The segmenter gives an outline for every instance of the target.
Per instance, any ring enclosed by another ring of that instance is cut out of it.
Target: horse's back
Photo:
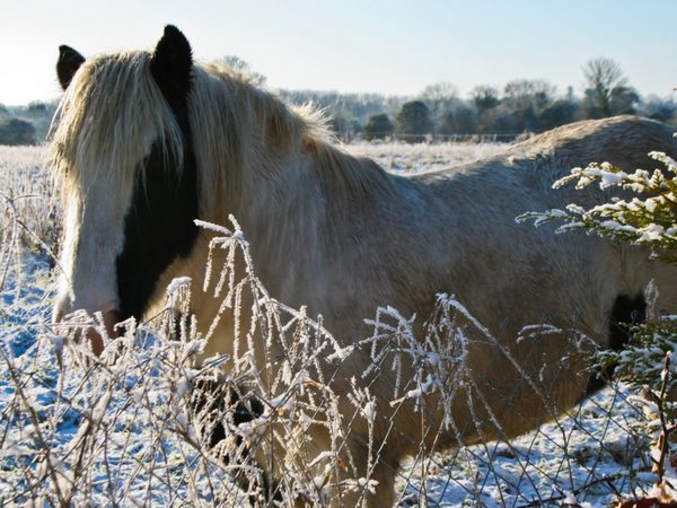
[[[503,154],[453,169],[428,173],[415,178],[412,183],[427,195],[426,206],[416,209],[416,232],[410,232],[410,238],[426,232],[425,251],[419,252],[419,259],[438,260],[437,279],[440,286],[437,290],[454,293],[493,330],[504,329],[507,318],[512,317],[515,330],[523,325],[541,322],[555,313],[562,318],[555,324],[565,327],[575,325],[572,319],[585,309],[586,332],[596,335],[602,331],[608,312],[619,293],[634,294],[641,292],[651,276],[647,271],[627,266],[627,254],[620,255],[617,246],[596,236],[579,233],[555,235],[552,226],[535,228],[529,223],[516,224],[515,218],[526,212],[565,208],[570,202],[592,207],[610,196],[594,186],[579,192],[571,186],[553,190],[552,184],[576,166],[586,166],[592,162],[609,162],[629,172],[639,168],[650,170],[661,165],[648,157],[648,153],[657,149],[677,156],[677,143],[673,137],[673,129],[659,122],[634,116],[620,116],[608,119],[578,122],[558,128],[512,146]],[[632,249],[632,257],[647,257],[648,253],[641,249]],[[641,261],[641,265],[654,272],[654,264]],[[523,303],[515,307],[515,299]]]
[[[608,162],[626,171],[633,171],[638,168],[651,169],[657,164],[647,156],[651,151],[663,151],[671,155],[677,155],[677,142],[674,137],[674,129],[658,121],[636,116],[623,115],[604,119],[580,121],[557,128],[516,144],[508,152],[511,156],[520,155],[533,157],[542,154],[556,155],[560,158],[575,161],[580,165],[586,165],[591,162]]]

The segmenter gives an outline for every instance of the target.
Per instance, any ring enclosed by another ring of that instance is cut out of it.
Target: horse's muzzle
[[[100,356],[105,347],[104,337],[93,327],[82,327],[74,333],[73,337],[76,342],[80,342],[83,340],[88,341],[91,346],[93,352],[96,356]],[[108,338],[114,338],[120,335],[115,326],[120,320],[120,315],[117,310],[112,309],[102,312],[103,324]],[[56,308],[54,311],[53,319],[56,324],[62,323],[66,314],[64,310]]]

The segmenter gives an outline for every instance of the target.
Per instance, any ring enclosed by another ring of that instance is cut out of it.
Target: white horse
[[[358,348],[334,366],[330,384],[343,414],[355,414],[355,408],[343,394],[350,393],[353,377],[375,396],[376,420],[372,429],[357,420],[345,428],[345,461],[355,466],[344,475],[376,480],[374,492],[347,493],[334,498],[335,504],[351,505],[362,495],[370,506],[385,506],[393,503],[395,475],[402,459],[424,447],[439,449],[522,433],[544,421],[554,408],[564,409],[580,400],[593,385],[581,362],[561,360],[570,352],[563,336],[517,342],[519,331],[526,325],[542,323],[563,329],[576,328],[602,346],[622,347],[626,337],[613,327],[616,321],[630,321],[633,310],[642,311],[644,287],[654,278],[659,284],[661,307],[674,308],[677,301],[677,272],[649,260],[645,251],[580,233],[555,236],[550,228],[515,223],[515,217],[525,212],[561,208],[573,201],[587,206],[607,199],[601,191],[552,190],[552,183],[574,167],[605,160],[629,171],[650,164],[645,154],[656,149],[677,152],[670,128],[653,121],[629,116],[570,124],[511,147],[504,155],[458,168],[405,177],[390,175],[370,160],[351,157],[334,144],[318,113],[292,109],[233,70],[215,65],[197,65],[188,42],[179,30],[168,25],[155,50],[110,54],[87,59],[63,45],[57,68],[64,93],[53,138],[54,170],[63,180],[64,230],[62,287],[55,303],[55,320],[77,309],[102,312],[112,335],[113,323],[130,316],[139,318],[161,303],[167,283],[179,276],[203,277],[211,233],[197,229],[194,218],[224,224],[232,213],[247,236],[258,276],[273,297],[293,307],[307,306],[309,315],[323,315],[323,324],[343,347],[370,336],[371,328],[364,322],[381,306],[390,305],[406,316],[418,315],[413,328],[419,334],[440,293],[454,294],[488,330],[470,337],[465,363],[468,379],[459,386],[451,408],[455,429],[448,428],[439,394],[425,397],[420,408],[413,399],[392,405],[396,374],[388,369],[370,370],[371,352]],[[225,314],[210,338],[205,355],[234,352],[233,314]],[[192,310],[206,332],[221,303],[195,287],[191,295]],[[320,425],[309,438],[319,450],[329,446],[327,433]],[[404,361],[400,375],[405,379],[414,375],[413,361]],[[95,353],[106,347],[99,335],[91,334]],[[367,464],[372,448],[380,449],[375,464]]]

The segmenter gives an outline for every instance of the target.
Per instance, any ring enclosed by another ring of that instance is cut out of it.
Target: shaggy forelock
[[[182,160],[182,143],[181,132],[168,105],[154,82],[149,69],[150,55],[145,52],[126,52],[117,54],[98,56],[86,61],[78,71],[63,97],[56,116],[52,136],[52,166],[57,175],[66,176],[68,181],[88,182],[104,175],[126,187],[135,176],[135,170],[141,161],[149,153],[153,142],[163,143],[166,153],[175,155],[178,161]]]

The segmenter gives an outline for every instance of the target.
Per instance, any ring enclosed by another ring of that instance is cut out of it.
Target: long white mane
[[[372,161],[350,157],[337,147],[322,112],[311,106],[293,108],[286,105],[273,94],[255,86],[249,76],[220,64],[211,63],[193,66],[188,108],[193,148],[198,166],[202,210],[208,215],[217,203],[225,201],[235,207],[242,192],[243,182],[249,177],[275,178],[277,171],[300,153],[310,154],[318,162],[313,166],[321,169],[321,177],[336,193],[351,193],[380,188],[388,189],[388,176]],[[135,51],[97,56],[85,62],[76,74],[59,107],[52,136],[53,167],[56,174],[87,180],[115,172],[113,180],[124,186],[134,180],[139,164],[150,151],[153,143],[162,143],[165,153],[175,155],[174,160],[182,160],[184,141],[176,120],[150,72],[150,52]]]

